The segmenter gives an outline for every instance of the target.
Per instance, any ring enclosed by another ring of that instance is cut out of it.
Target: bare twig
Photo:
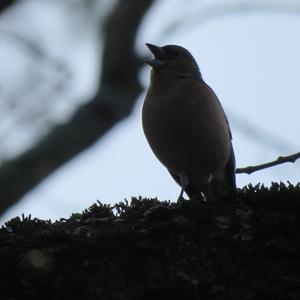
[[[271,162],[266,163],[259,165],[254,166],[250,166],[243,168],[238,168],[236,169],[236,173],[239,174],[243,173],[250,174],[257,171],[275,166],[281,164],[289,162],[294,163],[299,157],[300,159],[300,152],[287,156],[281,156],[279,157],[275,160]]]
[[[119,0],[113,11],[106,21],[104,30],[105,38],[101,79],[98,92],[87,104],[81,106],[67,123],[54,127],[52,131],[34,147],[15,159],[2,164],[0,168],[0,214],[4,212],[7,208],[16,203],[19,199],[62,165],[93,144],[117,123],[129,115],[142,88],[139,81],[138,75],[141,63],[135,52],[135,39],[140,22],[154,0]]]

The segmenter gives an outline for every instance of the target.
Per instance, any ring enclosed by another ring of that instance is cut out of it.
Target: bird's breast
[[[204,176],[222,170],[225,166],[229,159],[231,148],[231,143],[228,126],[224,112],[217,98],[211,89],[203,83],[202,85],[195,81],[189,80],[160,89],[150,87],[147,93],[143,107],[142,115],[143,127],[145,135],[153,152],[162,163],[172,172],[177,173],[195,174],[198,176]]]

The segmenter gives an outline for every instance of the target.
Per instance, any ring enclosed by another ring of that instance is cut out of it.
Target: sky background
[[[163,0],[156,3],[145,17],[136,42],[136,49],[143,56],[147,55],[146,42],[160,45],[171,44],[179,44],[189,49],[198,62],[204,78],[217,94],[228,116],[233,135],[233,142],[238,167],[258,164],[272,160],[281,155],[286,155],[300,151],[299,125],[299,113],[300,43],[299,39],[300,15],[288,13],[274,13],[260,12],[212,15],[203,22],[183,22],[184,26],[175,29],[167,27],[175,20],[186,20],[201,8],[196,1],[191,1],[191,7],[182,7],[182,1]],[[111,204],[134,196],[157,197],[161,200],[176,200],[180,189],[152,153],[143,134],[141,124],[141,110],[144,93],[140,97],[131,116],[117,125],[102,139],[93,146],[62,167],[31,192],[27,194],[19,204],[13,207],[0,219],[0,223],[22,213],[36,217],[54,220],[61,217],[68,217],[71,213],[80,212],[97,200]],[[16,21],[20,15],[31,14],[25,32],[32,37],[44,36],[42,42],[51,57],[67,60],[70,69],[66,71],[67,87],[61,89],[59,95],[47,110],[47,116],[39,122],[61,120],[70,115],[77,105],[89,99],[95,90],[98,73],[99,52],[101,48],[96,39],[96,25],[101,16],[73,20],[71,13],[52,3],[45,1],[28,1],[31,3],[19,7],[0,20],[0,32],[23,32],[22,23]],[[11,95],[14,86],[9,84],[9,79],[18,74],[19,85],[25,84],[27,68],[22,65],[24,60],[14,45],[6,42],[0,41],[0,58],[2,62],[5,57],[6,63],[0,72],[0,87],[6,83],[4,93]],[[237,175],[237,187],[260,182],[268,185],[273,181],[290,181],[294,183],[299,181],[300,161],[293,164],[286,164],[249,175]],[[23,136],[38,136],[38,132],[32,134],[39,126],[30,126],[26,133],[15,125],[14,132],[6,146],[9,153],[9,147],[29,143],[30,139]],[[52,82],[55,88],[60,73],[44,65],[42,70],[36,70],[37,74],[47,72],[41,80]],[[48,84],[42,92],[29,94],[33,105],[44,107],[42,96],[52,87]],[[145,65],[141,72],[140,78],[145,90],[148,86],[150,68]],[[9,129],[14,120],[5,119]],[[43,20],[37,29],[36,22]],[[47,36],[42,35],[48,29]],[[69,26],[63,26],[66,21]]]

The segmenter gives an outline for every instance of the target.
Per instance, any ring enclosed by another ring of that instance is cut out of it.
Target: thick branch
[[[134,43],[139,24],[153,1],[149,0],[129,0],[127,1],[119,1],[111,15],[107,20],[105,30],[105,40],[102,75],[99,90],[93,99],[88,103],[80,107],[70,120],[65,124],[56,126],[49,134],[30,150],[14,160],[4,163],[0,169],[0,198],[1,204],[0,213],[4,212],[7,208],[18,201],[24,194],[32,189],[46,177],[66,162],[94,143],[118,122],[130,114],[137,97],[142,90],[138,78],[138,73],[141,63],[134,52]]]
[[[0,14],[1,14],[8,8],[9,8],[13,5],[19,1],[17,0],[1,0],[0,3]]]
[[[54,223],[30,218],[16,218],[6,223],[6,227],[0,228],[0,258],[1,264],[0,299],[55,299],[148,300],[152,299],[193,300],[240,300],[277,299],[291,300],[300,299],[300,262],[299,258],[300,248],[299,238],[300,216],[300,185],[295,186],[273,183],[270,188],[249,185],[238,191],[235,196],[222,198],[217,202],[209,201],[205,203],[198,199],[177,202],[161,202],[156,199],[139,199],[133,198],[130,204],[120,203],[112,207],[96,203],[82,214],[75,214],[69,219],[63,219]]]
[[[254,166],[250,166],[243,168],[238,168],[236,169],[236,173],[245,173],[250,174],[257,171],[268,168],[285,163],[289,162],[294,163],[299,157],[300,159],[300,152],[287,156],[281,156],[279,157],[275,160],[271,162],[266,163],[259,165]]]

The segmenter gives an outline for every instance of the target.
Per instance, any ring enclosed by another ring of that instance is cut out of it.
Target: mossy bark
[[[0,299],[125,299],[202,299],[300,299],[300,186],[295,186],[274,183],[270,189],[250,186],[239,191],[235,197],[225,197],[214,203],[207,203],[194,199],[178,203],[162,202],[155,199],[133,198],[130,204],[120,203],[113,207],[100,204],[95,204],[81,214],[74,214],[68,220],[63,219],[54,223],[30,218],[15,218],[8,222],[0,231]]]

